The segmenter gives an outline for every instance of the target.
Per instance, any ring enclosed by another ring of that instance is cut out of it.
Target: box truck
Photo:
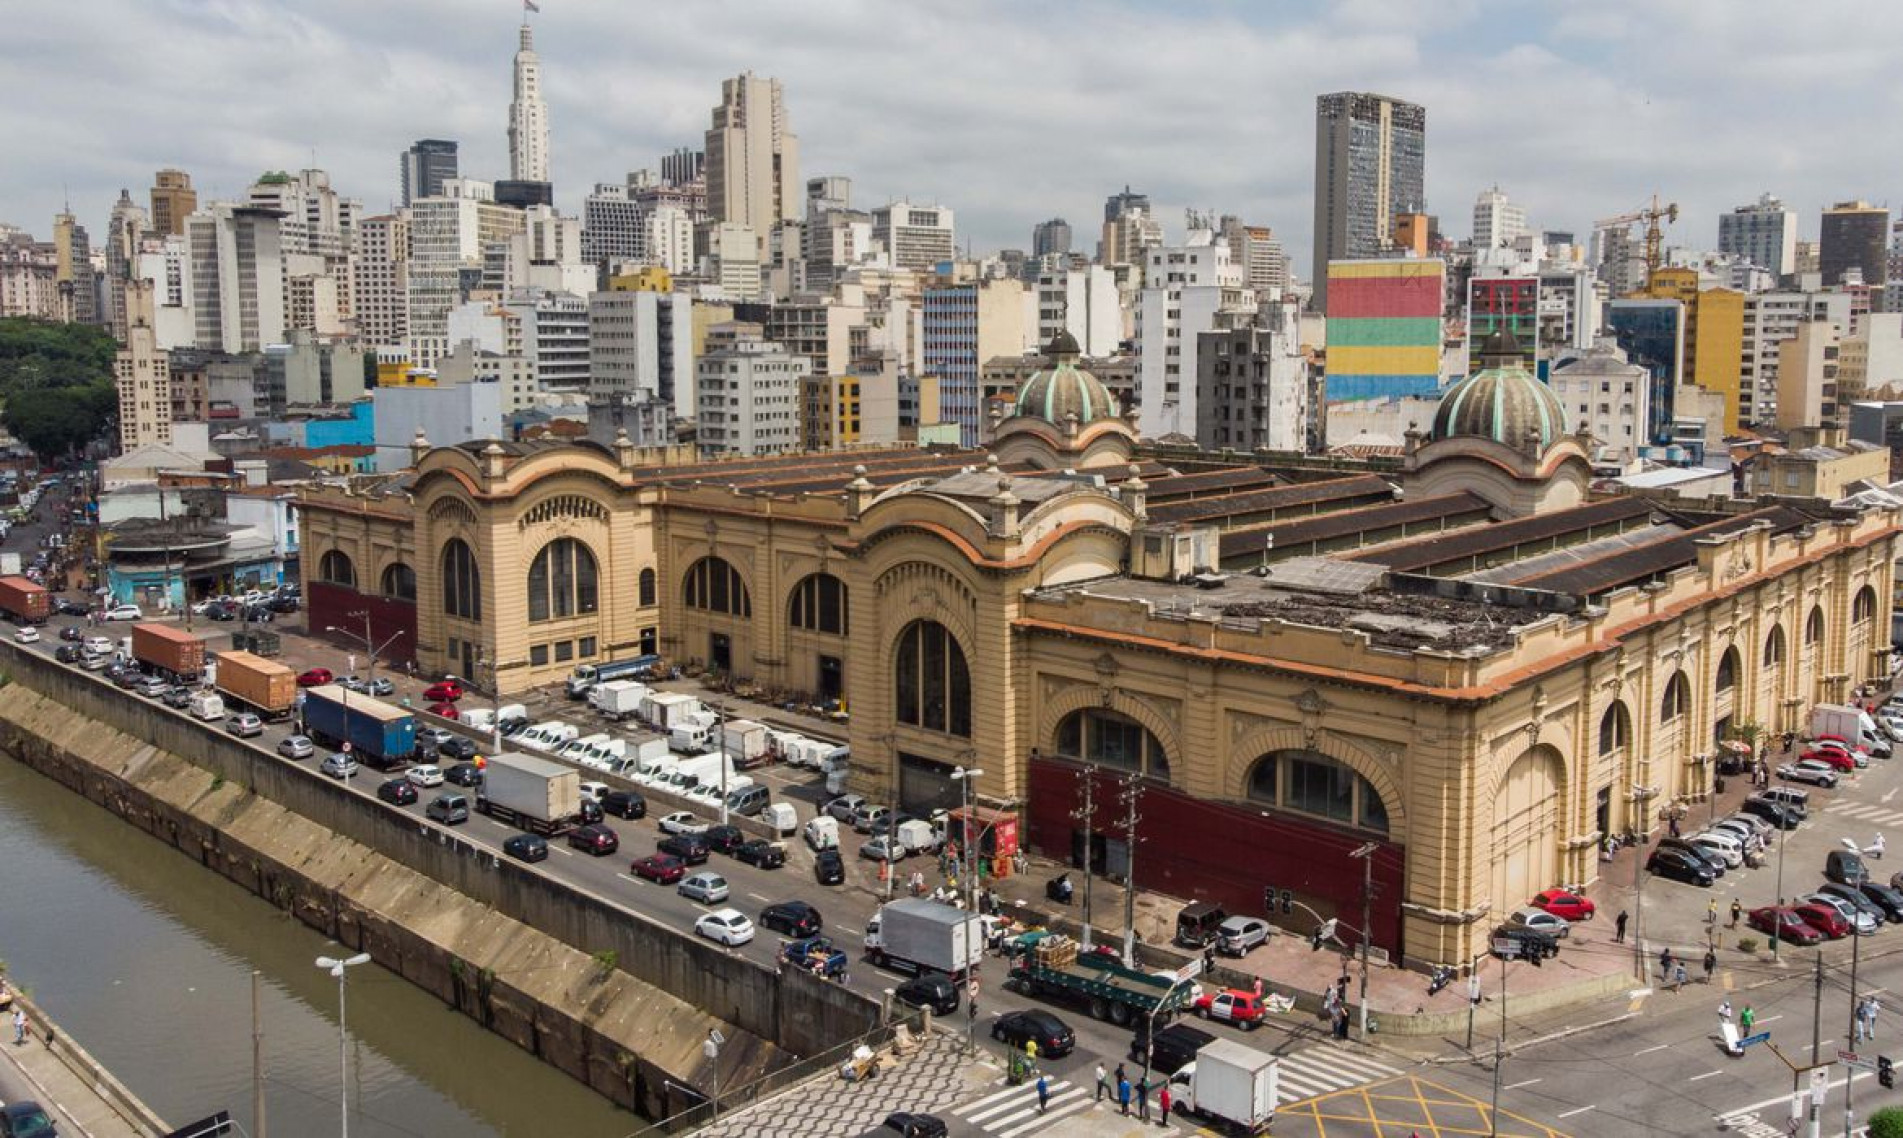
[[[232,701],[268,720],[288,718],[294,708],[297,692],[295,673],[289,668],[246,652],[226,651],[217,654],[215,678],[216,688],[228,701]]]
[[[770,759],[768,729],[761,723],[744,719],[730,719],[720,726],[720,748],[732,758],[736,766],[744,769],[766,764]]]
[[[618,721],[634,717],[639,713],[643,701],[653,690],[646,685],[630,678],[600,683],[588,694],[589,703],[600,713]]]
[[[641,717],[659,731],[670,731],[676,722],[704,710],[698,698],[688,693],[664,692],[654,692],[643,701]]]
[[[865,926],[864,947],[872,964],[910,973],[943,972],[960,981],[982,962],[984,947],[983,923],[979,916],[958,907],[921,898],[905,898],[885,903]]]
[[[1220,1123],[1231,1130],[1253,1135],[1266,1131],[1273,1119],[1278,1090],[1278,1061],[1275,1057],[1232,1040],[1220,1038],[1198,1050],[1195,1059],[1178,1070],[1171,1078],[1172,1095],[1183,1110],[1197,1117]]]
[[[306,733],[314,738],[344,748],[360,763],[381,769],[407,764],[415,753],[416,722],[412,713],[369,696],[350,692],[334,683],[307,689],[303,710]]]
[[[1861,747],[1876,756],[1887,757],[1891,750],[1891,742],[1887,734],[1879,728],[1873,717],[1857,706],[1820,704],[1813,708],[1809,734],[1814,738],[1828,735],[1839,737],[1853,747]]]
[[[706,751],[716,743],[716,729],[713,724],[689,719],[671,726],[669,733],[669,744],[672,750],[684,754],[695,755]]]
[[[181,629],[154,623],[133,624],[131,638],[131,653],[136,660],[150,668],[178,679],[195,682],[203,673],[206,655],[205,640]]]
[[[44,587],[22,576],[0,577],[0,610],[16,622],[23,625],[36,625],[44,622],[51,614],[51,595]]]
[[[572,768],[550,760],[507,751],[488,759],[482,785],[477,792],[477,809],[507,824],[538,834],[551,835],[571,829],[580,822],[581,801],[580,774]]]

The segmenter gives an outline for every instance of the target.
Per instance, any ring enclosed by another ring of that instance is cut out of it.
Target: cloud
[[[862,206],[907,197],[956,209],[961,240],[980,252],[1028,245],[1036,221],[1064,215],[1088,249],[1105,196],[1127,184],[1151,195],[1173,235],[1190,206],[1273,226],[1305,269],[1312,202],[1314,96],[1342,88],[1383,91],[1429,107],[1428,202],[1448,233],[1464,237],[1474,193],[1498,182],[1540,225],[1579,231],[1658,192],[1686,209],[1673,241],[1711,245],[1718,213],[1770,189],[1807,214],[1846,196],[1883,200],[1900,171],[1885,130],[1903,99],[1889,80],[1903,9],[1829,2],[1808,4],[1801,20],[1765,0],[1607,1],[1556,11],[1500,0],[1435,4],[1431,21],[1405,0],[1369,0],[1314,6],[1142,2],[896,6],[861,0],[718,0],[686,5],[629,4],[621,0],[546,0],[534,26],[550,104],[552,162],[561,204],[572,211],[593,182],[617,181],[678,146],[700,146],[722,80],[747,69],[782,79],[804,175],[848,174]],[[506,174],[505,124],[519,7],[502,0],[318,0],[87,0],[14,14],[0,56],[14,90],[37,93],[0,105],[0,218],[44,236],[64,200],[99,234],[121,186],[142,200],[157,167],[188,169],[206,196],[237,197],[262,170],[321,165],[342,191],[382,210],[397,193],[397,154],[416,137],[458,138],[467,173]]]

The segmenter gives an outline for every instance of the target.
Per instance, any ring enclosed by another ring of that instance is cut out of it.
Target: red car
[[[1813,759],[1827,763],[1837,770],[1853,773],[1857,768],[1854,758],[1845,751],[1834,748],[1815,748],[1806,751],[1799,757],[1803,759]]]
[[[455,704],[446,702],[431,705],[428,709],[430,713],[440,717],[452,720],[460,720],[459,712]]]
[[[1596,908],[1594,901],[1560,889],[1549,889],[1536,894],[1531,902],[1533,906],[1569,921],[1591,920],[1595,914]]]
[[[1826,938],[1834,940],[1850,935],[1852,930],[1848,921],[1833,907],[1813,902],[1794,906],[1794,910],[1801,919]]]
[[[1262,999],[1251,991],[1238,989],[1229,989],[1211,993],[1207,993],[1197,999],[1194,1006],[1195,1012],[1207,1018],[1222,1020],[1252,1029],[1262,1022],[1266,1013]]]
[[[570,832],[567,842],[571,847],[582,850],[596,856],[604,856],[614,853],[618,848],[618,838],[615,832],[606,825],[597,823],[584,825]]]
[[[685,873],[686,865],[681,859],[670,855],[657,853],[634,861],[631,865],[631,871],[635,876],[662,884],[674,884],[681,880]]]
[[[334,675],[329,669],[319,667],[310,669],[300,674],[297,678],[297,685],[307,688],[333,683]]]
[[[438,703],[458,701],[464,694],[464,689],[456,681],[444,681],[431,685],[423,691],[423,698],[428,701]]]
[[[1806,921],[1804,917],[1790,907],[1771,906],[1752,910],[1746,919],[1750,927],[1793,944],[1809,946],[1817,944],[1822,938],[1821,934]]]

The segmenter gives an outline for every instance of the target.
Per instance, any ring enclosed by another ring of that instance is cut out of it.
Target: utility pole
[[[1824,981],[1822,955],[1820,946],[1815,959],[1813,1010],[1813,1036],[1811,1052],[1811,1064],[1816,1065],[1823,1062],[1820,1051],[1821,1045],[1821,1005]],[[1821,1126],[1821,1113],[1817,1096],[1812,1094],[1809,1109],[1809,1131],[1811,1138],[1820,1138]],[[1857,933],[1853,925],[1853,937]]]
[[[1081,933],[1081,949],[1086,953],[1092,950],[1093,942],[1093,930],[1091,920],[1091,897],[1092,859],[1094,836],[1094,784],[1097,771],[1096,765],[1086,764],[1080,781],[1081,805],[1071,816],[1083,824],[1083,891]]]
[[[252,1131],[254,1138],[266,1138],[266,1114],[262,1060],[261,981],[261,973],[254,968],[251,973],[252,1047]]]
[[[1135,967],[1134,944],[1134,899],[1136,886],[1134,869],[1137,841],[1137,824],[1140,819],[1136,809],[1141,795],[1139,776],[1135,771],[1124,778],[1124,787],[1121,796],[1126,812],[1124,824],[1127,852],[1124,917],[1124,934],[1123,961],[1126,967]]]
[[[1368,996],[1368,985],[1369,981],[1372,895],[1372,867],[1373,857],[1380,847],[1377,842],[1368,842],[1349,855],[1364,862],[1363,923],[1360,932],[1361,978],[1360,976],[1358,1018],[1359,1036],[1363,1044],[1367,1042],[1369,1023]]]
[[[1849,1050],[1855,1052],[1858,1046],[1857,1031],[1860,1007],[1858,977],[1861,938],[1863,934],[1852,924],[1853,954],[1850,987],[1850,1024],[1847,1036]],[[1845,1081],[1844,1133],[1846,1138],[1851,1138],[1853,1127],[1852,1095],[1854,1078],[1848,1076]]]

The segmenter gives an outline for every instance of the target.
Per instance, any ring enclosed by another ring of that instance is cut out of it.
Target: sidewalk
[[[32,1028],[27,1042],[16,1046],[12,1041],[10,1023],[0,1049],[6,1060],[32,1090],[35,1100],[55,1116],[62,1134],[76,1134],[86,1138],[149,1138],[167,1132],[170,1128],[77,1044],[68,1038],[31,1003],[16,993],[16,1005],[25,1008]]]

